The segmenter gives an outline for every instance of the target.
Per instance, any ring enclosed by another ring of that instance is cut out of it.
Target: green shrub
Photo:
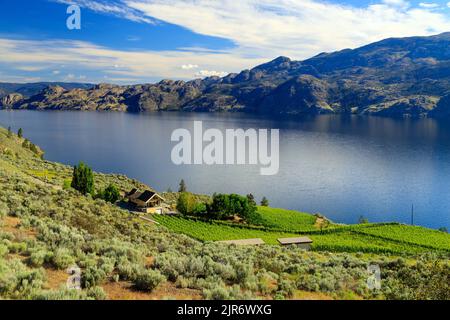
[[[93,173],[91,168],[87,166],[81,161],[78,166],[74,166],[73,175],[71,185],[71,187],[77,190],[83,194],[93,194],[94,190],[94,178]]]
[[[9,253],[9,250],[7,246],[3,244],[0,244],[0,258],[5,256],[5,255]]]
[[[134,285],[136,289],[144,291],[148,291],[150,292],[154,290],[161,282],[165,280],[165,278],[159,271],[155,270],[147,270],[137,275],[136,279],[134,281]]]
[[[229,293],[227,289],[221,285],[218,285],[213,288],[209,289],[204,289],[202,293],[204,299],[209,300],[228,300],[230,297]]]
[[[8,247],[9,251],[12,253],[23,253],[27,251],[27,244],[24,242],[14,242],[8,245]]]
[[[65,248],[58,248],[55,252],[52,258],[52,263],[56,269],[66,269],[75,263],[75,259],[71,254],[70,250],[69,250]]]
[[[82,284],[83,288],[92,288],[100,284],[106,280],[107,274],[103,269],[97,267],[93,267],[91,266],[84,270],[82,274]]]
[[[40,267],[51,260],[53,257],[53,253],[48,251],[47,250],[42,248],[37,248],[39,249],[35,249],[31,250],[29,260],[31,265],[35,267]]]
[[[119,200],[120,196],[120,193],[118,189],[115,185],[110,184],[106,189],[99,193],[98,197],[106,201],[111,203],[115,203]]]
[[[91,298],[95,300],[105,300],[107,297],[106,293],[104,291],[101,287],[91,287],[93,288],[89,288],[86,293],[87,297]]]

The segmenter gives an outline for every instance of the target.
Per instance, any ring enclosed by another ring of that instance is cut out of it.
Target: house
[[[132,189],[126,196],[131,204],[132,204],[140,211],[147,213],[151,213],[162,214],[163,212],[163,206],[165,199],[154,191],[146,190],[143,193],[136,189]]]
[[[217,241],[220,243],[229,244],[233,244],[239,246],[260,245],[264,245],[265,243],[262,239],[256,238],[258,239],[249,239],[237,240],[221,241]]]
[[[278,239],[278,242],[282,245],[284,246],[295,245],[303,249],[307,250],[311,250],[311,246],[313,242],[310,238],[306,237],[300,237],[296,238],[282,238]]]

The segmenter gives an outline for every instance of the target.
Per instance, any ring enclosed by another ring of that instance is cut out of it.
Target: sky
[[[220,76],[250,68],[280,56],[286,56],[296,60],[302,60],[323,52],[330,52],[350,48],[354,48],[390,37],[423,36],[450,31],[450,0],[409,1],[404,0],[154,0],[0,0],[0,81],[18,83],[48,81],[131,84],[156,82],[165,79],[178,79],[187,80],[215,75]],[[80,29],[69,30],[66,23],[71,14],[66,9],[73,4],[80,6],[81,18]]]

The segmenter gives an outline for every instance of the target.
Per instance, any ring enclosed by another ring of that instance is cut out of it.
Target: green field
[[[307,235],[313,240],[313,249],[317,251],[382,253],[402,254],[407,253],[412,254],[433,251],[444,251],[447,247],[445,246],[450,236],[446,234],[431,230],[423,229],[431,234],[435,234],[434,248],[426,247],[421,243],[402,242],[397,239],[398,233],[398,226],[385,225],[377,227],[373,225],[367,225],[337,229],[322,233],[311,234]],[[176,232],[181,233],[202,241],[212,241],[233,240],[257,238],[261,238],[268,244],[278,244],[277,238],[298,237],[299,233],[279,232],[267,230],[247,228],[243,226],[235,226],[218,222],[207,222],[186,218],[179,216],[166,216],[156,215],[151,217],[169,229]],[[384,237],[375,234],[375,230],[383,230]],[[404,232],[405,237],[408,232]]]
[[[356,229],[358,233],[374,236],[383,239],[395,240],[400,243],[417,245],[433,249],[437,249],[441,250],[450,251],[450,236],[448,233],[427,229],[422,227],[402,225],[382,225],[384,226],[379,226],[363,228],[358,228]]]
[[[266,207],[258,207],[258,211],[264,221],[263,225],[270,228],[275,228],[290,231],[313,231],[318,229],[314,226],[316,221],[316,217],[310,214],[290,210],[274,208]]]
[[[176,232],[185,234],[196,239],[204,241],[213,241],[232,240],[256,238],[260,238],[269,244],[277,244],[277,238],[293,237],[297,236],[294,234],[279,232],[270,232],[263,230],[255,230],[244,228],[235,227],[233,226],[220,223],[211,223],[173,216],[155,215],[152,218],[169,229]]]

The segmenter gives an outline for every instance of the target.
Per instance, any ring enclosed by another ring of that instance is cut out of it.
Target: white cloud
[[[197,75],[195,76],[202,78],[215,76],[222,77],[226,76],[228,74],[227,72],[223,72],[210,70],[201,70],[195,74]]]
[[[389,37],[397,37],[433,34],[450,30],[450,22],[447,16],[439,12],[433,12],[433,8],[413,7],[406,0],[384,0],[364,8],[359,8],[313,0],[225,0],[221,1],[199,0],[123,0],[127,6],[142,12],[147,16],[185,27],[199,34],[221,37],[232,40],[238,47],[238,52],[256,57],[272,58],[283,54],[300,60],[324,51],[333,51],[349,47],[352,48]]]
[[[423,8],[432,9],[439,8],[440,6],[439,4],[435,3],[421,2],[423,3],[419,3],[419,6]]]
[[[47,64],[49,70],[58,70],[62,65],[69,70],[79,70],[86,74],[88,82],[97,82],[102,80],[105,75],[109,76],[110,80],[118,79],[122,82],[136,80],[132,83],[157,81],[164,78],[187,79],[212,75],[224,75],[224,72],[207,70],[216,70],[218,64],[226,70],[237,71],[265,62],[264,59],[243,56],[236,52],[232,52],[190,51],[186,50],[174,51],[129,51],[113,50],[87,42],[54,40],[41,41],[0,39],[0,67],[3,63],[8,66],[35,65]],[[195,69],[181,69],[182,61],[190,61],[192,66],[202,66],[204,70],[196,75]],[[73,80],[78,78],[71,72],[64,77]],[[93,71],[94,77],[87,71]],[[51,52],[47,48],[52,48]]]
[[[52,0],[56,2],[69,5],[73,4],[77,4],[82,8],[86,8],[93,11],[105,13],[125,18],[132,21],[153,24],[157,23],[153,19],[143,16],[138,12],[133,9],[123,5],[119,3],[115,3],[111,1],[99,0]]]
[[[184,70],[189,70],[196,69],[200,66],[192,64],[184,64],[186,65],[182,65],[181,68]]]
[[[42,66],[17,66],[16,69],[22,71],[31,72],[35,72],[40,71],[46,68]]]
[[[405,0],[380,0],[364,8],[328,3],[323,0],[185,0],[53,0],[63,3],[78,3],[83,7],[139,22],[153,24],[158,20],[178,25],[199,34],[230,39],[235,47],[216,51],[205,48],[181,48],[169,51],[115,50],[82,41],[64,41],[58,40],[36,41],[0,39],[0,64],[16,67],[46,65],[50,71],[65,65],[70,71],[79,70],[87,75],[89,81],[94,82],[106,76],[121,81],[146,82],[155,81],[163,78],[188,79],[213,75],[224,75],[223,70],[238,72],[282,55],[297,59],[304,59],[325,51],[329,52],[346,48],[353,48],[386,38],[435,34],[450,30],[450,18],[442,11],[437,11],[432,2],[425,2],[415,7]]]

